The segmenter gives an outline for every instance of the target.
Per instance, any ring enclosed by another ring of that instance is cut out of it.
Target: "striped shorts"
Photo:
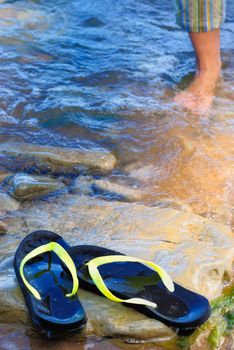
[[[177,24],[182,28],[189,32],[206,32],[211,31],[220,27],[225,18],[225,12],[226,0],[176,0],[177,12]]]

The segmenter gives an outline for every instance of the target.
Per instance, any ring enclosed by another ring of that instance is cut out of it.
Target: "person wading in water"
[[[180,27],[188,32],[196,55],[197,65],[195,78],[186,90],[177,94],[174,99],[176,103],[194,112],[203,113],[207,112],[211,107],[216,85],[221,72],[220,39],[220,27],[225,18],[225,0],[175,0],[177,7],[177,22]]]

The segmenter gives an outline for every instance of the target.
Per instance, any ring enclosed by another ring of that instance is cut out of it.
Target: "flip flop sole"
[[[99,266],[99,271],[107,287],[113,294],[122,299],[135,298],[142,298],[153,302],[157,304],[157,308],[132,304],[123,304],[127,306],[132,307],[150,317],[157,319],[171,327],[178,328],[181,333],[187,333],[192,331],[206,321],[210,315],[210,308],[208,300],[204,297],[185,288],[175,283],[175,292],[169,292],[164,285],[157,273],[141,263],[129,262],[115,263],[117,262]],[[86,289],[96,293],[101,294],[99,290],[91,279],[86,263],[97,257],[111,255],[125,255],[115,251],[100,247],[88,245],[80,245],[75,247],[71,247],[69,252],[72,257],[77,269],[77,273],[81,286]]]
[[[36,299],[26,286],[20,274],[20,266],[21,262],[26,255],[38,247],[52,242],[56,242],[68,252],[69,247],[61,236],[49,231],[35,231],[24,238],[21,242],[15,254],[14,261],[14,268],[17,279],[22,291],[34,325],[44,334],[48,337],[55,337],[69,333],[76,333],[82,330],[86,323],[86,315],[77,295],[70,297],[65,296],[72,290],[72,279],[68,276],[64,276],[64,272],[61,265],[61,261],[55,253],[51,252],[41,254],[27,262],[24,268],[24,273],[27,280],[40,294],[41,300]]]

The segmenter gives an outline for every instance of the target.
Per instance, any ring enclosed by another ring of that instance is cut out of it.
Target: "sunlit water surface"
[[[174,93],[188,85],[195,67],[193,52],[187,35],[176,26],[174,9],[172,1],[134,0],[61,0],[0,1],[0,142],[12,140],[57,146],[82,147],[104,147],[112,151],[118,159],[118,167],[111,176],[113,180],[126,184],[132,183],[128,177],[129,171],[142,168],[141,185],[144,189],[143,202],[153,206],[159,199],[181,200],[195,212],[232,226],[234,143],[233,139],[234,117],[234,90],[233,86],[234,70],[234,7],[231,0],[228,1],[228,16],[222,31],[223,65],[223,76],[217,89],[213,108],[209,116],[199,116],[180,110],[173,102]]]

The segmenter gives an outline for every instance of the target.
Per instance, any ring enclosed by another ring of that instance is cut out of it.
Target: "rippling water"
[[[194,68],[194,55],[187,35],[176,26],[173,2],[163,1],[110,0],[32,1],[4,1],[0,5],[0,87],[1,91],[0,112],[0,142],[8,139],[52,145],[94,147],[106,146],[118,156],[120,170],[127,164],[132,163],[153,167],[151,173],[146,174],[146,201],[153,202],[157,196],[184,199],[198,213],[206,215],[219,210],[227,222],[231,222],[230,209],[233,196],[233,186],[231,174],[233,170],[233,124],[234,30],[233,22],[234,8],[232,1],[228,1],[228,16],[222,31],[222,41],[224,66],[223,77],[217,89],[215,104],[210,116],[194,116],[178,109],[173,103],[173,96],[176,91],[186,86],[191,79]],[[201,170],[191,173],[197,164],[201,165]],[[206,182],[204,178],[207,174],[213,178]],[[196,150],[195,155],[191,156],[191,150]]]
[[[66,0],[27,0],[9,1],[0,2],[0,142],[11,140],[74,147],[107,147],[118,157],[118,168],[111,177],[121,182],[128,181],[126,174],[130,172],[133,178],[137,169],[142,168],[140,176],[145,192],[144,201],[153,205],[158,198],[182,200],[198,213],[232,225],[234,190],[233,180],[234,150],[233,132],[234,126],[234,91],[233,87],[234,71],[234,8],[232,0],[228,0],[228,16],[222,31],[223,75],[216,92],[214,107],[209,116],[195,116],[181,110],[172,103],[175,92],[187,86],[194,70],[194,55],[187,35],[176,26],[173,1],[133,0]]]
[[[72,145],[92,143],[106,143],[118,148],[121,143],[132,152],[141,152],[151,145],[144,139],[152,137],[152,129],[157,131],[159,119],[170,116],[170,122],[185,120],[186,116],[173,109],[172,99],[173,91],[184,84],[194,68],[194,57],[186,33],[182,32],[175,24],[173,3],[169,1],[103,0],[39,1],[10,1],[2,2],[0,8],[0,48],[1,52],[0,78],[1,98],[0,111],[2,125],[1,130],[2,138],[11,137],[32,142],[43,142],[53,144]],[[233,100],[233,52],[234,48],[233,37],[234,32],[232,19],[233,7],[230,0],[229,16],[223,30],[224,65],[224,80],[221,84],[216,103],[223,113],[232,112],[231,107]]]

